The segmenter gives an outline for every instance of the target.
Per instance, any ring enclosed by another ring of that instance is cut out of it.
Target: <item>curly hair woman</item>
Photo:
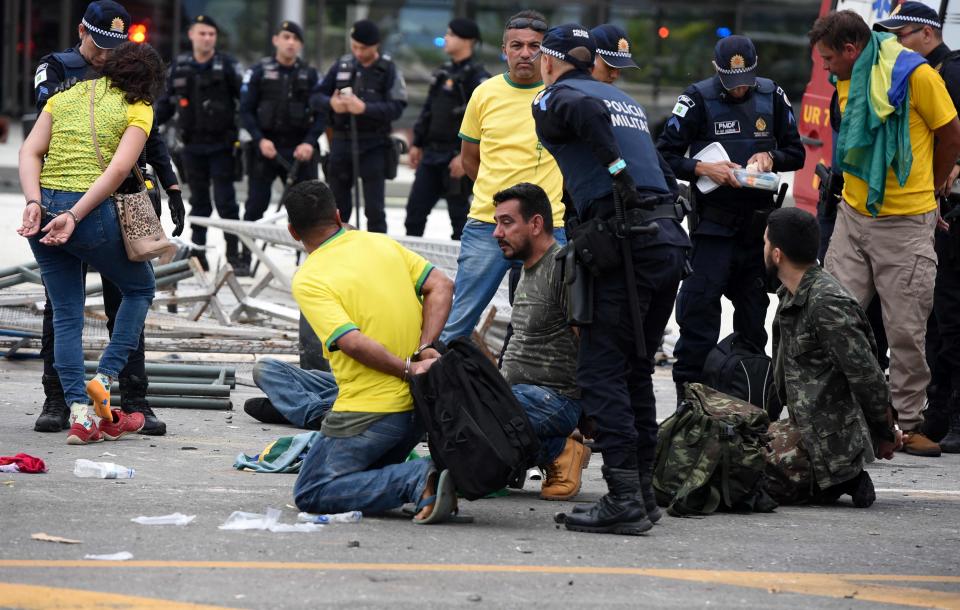
[[[55,364],[71,411],[67,443],[76,445],[115,439],[143,428],[144,415],[110,408],[110,385],[136,347],[156,287],[150,262],[131,262],[127,256],[112,195],[129,175],[143,148],[153,122],[152,103],[162,90],[166,72],[159,54],[149,45],[125,43],[111,52],[102,69],[102,78],[84,81],[50,98],[20,150],[19,176],[26,202],[19,234],[28,238],[53,307]],[[96,376],[84,387],[82,336],[84,320],[84,264],[91,266],[119,287],[122,297],[112,336],[100,359]],[[91,88],[95,99],[95,129],[106,168],[102,170],[91,135],[90,108]]]

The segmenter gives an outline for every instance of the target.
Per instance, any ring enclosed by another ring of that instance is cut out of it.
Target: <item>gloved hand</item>
[[[641,206],[640,199],[636,189],[635,182],[627,171],[624,169],[613,176],[613,188],[614,192],[619,198],[624,210],[645,207],[650,210],[649,206]]]
[[[166,191],[168,199],[168,207],[175,226],[172,236],[177,237],[183,234],[185,218],[185,210],[182,196],[182,192],[178,189],[171,189]]]

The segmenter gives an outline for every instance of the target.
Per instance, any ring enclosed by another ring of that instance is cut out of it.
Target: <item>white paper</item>
[[[145,525],[174,525],[183,526],[188,524],[196,518],[196,515],[186,515],[179,512],[167,515],[150,517],[146,516],[141,516],[131,519],[132,522]]]
[[[102,555],[89,554],[85,555],[83,559],[110,561],[123,561],[132,559],[134,557],[132,553],[126,551],[109,554],[100,554]]]
[[[697,153],[693,158],[705,162],[730,161],[729,157],[721,143],[717,142],[712,142]],[[701,176],[697,182],[697,187],[701,193],[708,194],[720,186],[707,176]]]
[[[229,516],[225,523],[218,527],[222,530],[265,530],[276,533],[313,532],[321,530],[323,525],[312,523],[282,524],[278,522],[282,513],[278,508],[267,508],[267,515],[236,511]]]

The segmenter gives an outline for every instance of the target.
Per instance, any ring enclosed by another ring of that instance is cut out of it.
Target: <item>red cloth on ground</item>
[[[20,473],[43,473],[47,472],[47,468],[43,460],[23,453],[20,453],[14,456],[4,456],[0,457],[0,466],[14,463],[18,466]]]

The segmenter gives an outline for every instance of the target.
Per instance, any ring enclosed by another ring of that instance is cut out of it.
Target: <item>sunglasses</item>
[[[531,29],[537,32],[546,32],[548,28],[547,24],[543,21],[539,19],[523,18],[519,18],[509,21],[505,29]]]

